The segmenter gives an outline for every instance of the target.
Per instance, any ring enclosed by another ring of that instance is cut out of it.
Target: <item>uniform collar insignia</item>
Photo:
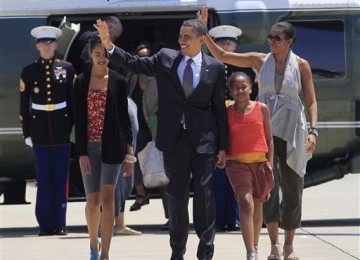
[[[45,65],[49,65],[53,63],[54,59],[53,58],[49,60],[44,60],[46,59],[39,58],[39,62],[41,62],[41,64]]]

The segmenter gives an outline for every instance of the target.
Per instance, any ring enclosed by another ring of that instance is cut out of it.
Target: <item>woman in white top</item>
[[[271,198],[264,206],[264,218],[269,234],[272,246],[268,260],[276,260],[281,259],[281,250],[278,232],[278,227],[281,219],[280,227],[285,230],[285,238],[283,249],[284,260],[296,260],[300,258],[294,253],[293,244],[296,228],[301,226],[301,206],[304,176],[306,172],[306,163],[313,153],[315,149],[317,133],[317,105],[311,70],[309,63],[292,52],[291,47],[295,40],[295,29],[290,23],[281,22],[272,26],[268,38],[268,42],[271,52],[267,54],[258,52],[240,53],[226,52],[216,45],[208,34],[205,42],[214,57],[226,63],[241,67],[253,67],[259,74],[259,101],[268,105],[270,111],[272,132],[274,139],[274,168],[279,168],[274,170],[275,186],[271,194]],[[302,89],[304,94],[306,107],[309,115],[310,127],[308,130],[303,106],[299,96]],[[199,19],[206,24],[208,16],[207,8],[203,7],[198,14]],[[280,209],[279,186],[283,194],[282,207]]]

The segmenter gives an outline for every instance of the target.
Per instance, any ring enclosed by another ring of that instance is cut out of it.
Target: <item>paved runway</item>
[[[303,226],[297,232],[295,250],[302,260],[347,260],[360,259],[360,219],[359,200],[360,174],[348,174],[342,179],[305,189],[303,203]],[[37,237],[37,225],[34,213],[35,191],[34,183],[28,183],[26,199],[32,204],[22,205],[0,205],[0,260],[23,260],[27,259],[40,260],[74,260],[89,259],[89,242],[85,225],[84,208],[84,202],[73,202],[68,204],[67,222],[69,235],[61,237]],[[139,211],[131,212],[127,210],[133,201],[128,201],[125,215],[128,226],[143,231],[142,236],[119,236],[113,237],[110,253],[111,260],[123,259],[138,260],[161,260],[170,258],[169,238],[166,231],[160,231],[160,226],[165,222],[161,200],[152,198],[149,205],[145,206]],[[226,260],[245,259],[245,250],[240,232],[223,233],[217,233],[215,240],[215,251],[214,260]],[[189,233],[185,259],[190,260],[196,259],[196,250],[198,239],[192,228]],[[269,252],[269,241],[267,236],[266,229],[262,229],[259,246],[259,260],[265,260]],[[192,201],[190,200],[189,209],[191,214]],[[280,238],[283,242],[283,232]],[[0,197],[0,203],[4,199]]]

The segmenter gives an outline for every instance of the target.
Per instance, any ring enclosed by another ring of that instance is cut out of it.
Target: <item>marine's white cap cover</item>
[[[242,34],[242,30],[236,27],[229,25],[223,25],[212,28],[209,32],[209,35],[217,40],[222,39],[232,39],[236,40],[236,38]]]
[[[61,30],[55,27],[51,26],[40,26],[31,30],[31,35],[38,40],[43,39],[56,39],[61,36],[62,32]]]

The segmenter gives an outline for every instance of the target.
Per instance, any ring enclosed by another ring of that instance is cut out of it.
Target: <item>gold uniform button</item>
[[[62,80],[60,80],[60,83],[62,83]]]
[[[67,117],[68,116],[66,112],[65,117]]]
[[[48,97],[47,101],[51,101],[53,99],[49,98]]]
[[[45,72],[47,73],[45,74],[50,75],[50,72],[48,71]]]
[[[47,88],[50,88],[52,86],[49,84],[48,83]]]
[[[36,118],[35,114],[34,116],[33,114],[33,118]]]
[[[49,69],[49,65],[46,65],[45,68],[48,69]]]
[[[50,95],[51,93],[51,91],[49,91],[48,90],[47,95]]]
[[[48,81],[49,83],[50,79],[49,77],[45,79],[47,80],[45,81]]]

